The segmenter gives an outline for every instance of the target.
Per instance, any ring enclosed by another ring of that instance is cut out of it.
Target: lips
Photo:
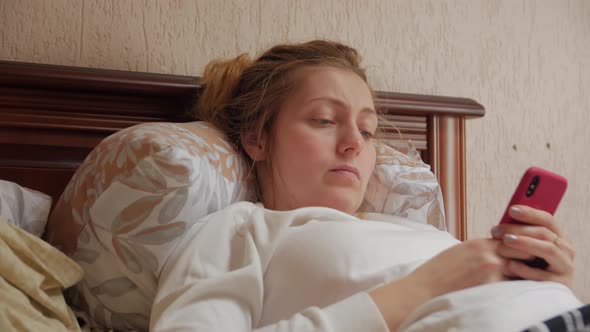
[[[357,168],[356,168],[352,166],[345,165],[341,165],[337,167],[331,170],[331,171],[340,172],[347,172],[352,174],[357,177],[356,178],[360,179],[360,174]]]

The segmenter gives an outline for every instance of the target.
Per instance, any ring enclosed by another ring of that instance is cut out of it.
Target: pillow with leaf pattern
[[[125,330],[132,329],[147,330],[149,326],[149,314],[156,290],[158,275],[167,258],[185,231],[202,217],[237,201],[251,199],[245,177],[243,161],[225,140],[223,134],[202,122],[180,123],[147,123],[124,129],[102,141],[89,155],[76,172],[52,212],[47,227],[46,239],[78,262],[86,272],[83,280],[67,292],[69,303],[89,314],[96,324],[102,327]]]

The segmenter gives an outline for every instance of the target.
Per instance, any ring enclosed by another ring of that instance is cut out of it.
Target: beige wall
[[[0,0],[0,59],[153,72],[198,75],[207,61],[216,57],[235,55],[239,52],[254,52],[277,42],[302,40],[315,37],[333,38],[350,43],[363,52],[375,88],[382,90],[470,97],[486,105],[487,115],[482,119],[470,120],[467,125],[469,237],[485,236],[498,219],[521,173],[528,165],[538,165],[564,174],[570,181],[570,187],[556,217],[578,251],[575,290],[585,302],[590,302],[590,242],[586,240],[590,229],[590,148],[590,96],[590,1],[541,0],[537,1],[424,1],[359,1],[355,0],[293,1],[256,0],[248,1],[164,1]]]

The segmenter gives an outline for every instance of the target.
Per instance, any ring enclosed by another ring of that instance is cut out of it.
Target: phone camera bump
[[[530,184],[526,193],[526,196],[529,197],[533,194],[538,184],[539,180],[539,176],[534,176]]]

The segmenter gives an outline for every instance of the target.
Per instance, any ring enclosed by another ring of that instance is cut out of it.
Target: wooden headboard
[[[24,186],[49,194],[56,202],[76,169],[97,143],[107,136],[119,130],[139,123],[152,121],[181,122],[192,121],[187,112],[194,103],[200,88],[197,77],[132,72],[0,61],[0,179],[16,182]],[[448,230],[462,241],[466,237],[465,156],[465,120],[471,117],[484,116],[483,106],[470,99],[381,92],[377,92],[376,107],[385,112],[400,130],[405,139],[411,139],[439,179],[443,193]]]

